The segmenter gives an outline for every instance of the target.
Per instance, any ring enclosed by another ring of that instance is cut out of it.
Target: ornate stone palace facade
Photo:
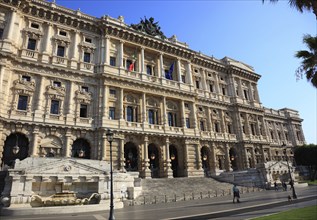
[[[139,172],[141,178],[159,177],[188,177],[218,174],[225,171],[244,170],[263,162],[285,160],[282,144],[286,143],[288,156],[292,157],[292,147],[305,143],[301,122],[298,112],[287,108],[276,110],[266,108],[261,105],[257,84],[260,77],[250,66],[230,58],[216,59],[189,49],[188,45],[177,40],[175,36],[166,38],[153,18],[141,20],[139,24],[127,25],[122,16],[117,19],[106,16],[98,18],[61,7],[52,2],[37,0],[0,0],[0,154],[1,168],[12,166],[16,158],[22,160],[28,157],[37,157],[78,158],[109,161],[110,146],[106,138],[107,128],[111,129],[115,135],[112,145],[114,169]]]

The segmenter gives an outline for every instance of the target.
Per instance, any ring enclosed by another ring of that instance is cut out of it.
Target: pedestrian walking
[[[286,191],[287,191],[287,184],[284,182],[282,182],[283,190]]]
[[[278,191],[278,186],[275,180],[274,185],[275,192],[276,191]]]
[[[240,203],[240,199],[239,201],[240,197],[240,193],[238,188],[236,184],[234,184],[232,191],[233,189],[233,202],[234,204],[236,199],[238,203]]]

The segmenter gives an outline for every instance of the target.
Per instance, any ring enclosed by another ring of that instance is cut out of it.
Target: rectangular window
[[[57,81],[54,81],[53,84],[54,87],[61,87],[61,82]]]
[[[111,97],[116,97],[116,90],[114,89],[110,89],[109,92]]]
[[[185,75],[181,75],[181,79],[183,83],[186,83],[186,79]]]
[[[200,121],[200,129],[201,131],[205,131],[204,121]]]
[[[228,129],[228,133],[231,134],[232,134],[232,132],[231,125],[229,123],[227,126]]]
[[[213,84],[209,84],[210,92],[214,92]]]
[[[88,114],[88,106],[83,104],[81,104],[80,107],[80,117],[85,118],[87,118]]]
[[[84,52],[84,62],[89,63],[91,62],[91,54],[87,52]]]
[[[244,94],[244,98],[247,100],[248,100],[248,91],[247,90],[243,90]]]
[[[132,61],[130,60],[126,60],[126,69],[128,70],[133,70],[133,66],[130,65],[132,65]],[[130,69],[130,68],[131,68],[132,69]]]
[[[85,42],[90,43],[92,43],[92,39],[88,38],[85,38]]]
[[[149,124],[154,125],[155,124],[154,113],[154,112],[151,108],[149,111]]]
[[[152,75],[152,66],[150,65],[146,65],[146,71],[148,75]]]
[[[219,133],[219,127],[218,123],[214,123],[215,128],[215,132],[218,133]]]
[[[82,87],[82,91],[88,93],[89,90],[87,86],[82,86],[81,89]]]
[[[223,95],[226,95],[226,88],[224,87],[222,87],[222,91]]]
[[[28,96],[19,95],[19,97],[17,109],[20,110],[27,110],[27,106]]]
[[[4,30],[3,28],[0,28],[0,39],[2,39]]]
[[[31,23],[31,28],[38,29],[39,29],[39,24],[33,23]]]
[[[114,120],[115,118],[115,107],[109,107],[109,119]]]
[[[67,36],[67,32],[63,31],[59,31],[59,35],[63,36]]]
[[[196,88],[199,89],[200,88],[199,83],[198,79],[197,81],[196,79]]]
[[[186,120],[186,127],[189,128],[190,128],[190,119],[188,118],[184,119]]]
[[[130,122],[131,122],[135,121],[133,119],[133,108],[130,106],[128,106],[126,110],[127,112],[127,119],[126,120]]]
[[[188,109],[189,109],[189,104],[188,103],[184,103],[185,108]]]
[[[50,113],[53,114],[59,114],[59,100],[51,100],[51,106]]]
[[[62,57],[64,57],[65,53],[65,47],[59,45],[57,49],[57,56]]]
[[[36,48],[36,40],[31,38],[29,38],[28,43],[27,49],[31,50],[35,50]]]
[[[23,75],[22,78],[23,82],[24,81],[30,82],[31,81],[31,77],[29,76]]]
[[[112,66],[116,66],[116,58],[111,56],[110,59],[110,65]]]

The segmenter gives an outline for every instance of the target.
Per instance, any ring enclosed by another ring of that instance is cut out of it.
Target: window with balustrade
[[[116,57],[111,56],[110,59],[110,66],[116,66]]]
[[[36,48],[36,41],[37,43],[36,39],[29,38],[28,41],[27,49],[32,50],[34,51]]]
[[[91,53],[85,52],[84,53],[83,57],[84,55],[83,59],[85,63],[90,63],[91,61]]]
[[[60,45],[58,45],[57,50],[57,56],[62,57],[66,56],[65,55],[65,47]]]

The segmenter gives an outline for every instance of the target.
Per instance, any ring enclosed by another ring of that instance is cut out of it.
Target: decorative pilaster
[[[147,120],[146,119],[146,110],[147,112],[146,105],[146,94],[144,93],[142,93],[142,120],[143,126],[144,126]]]
[[[120,148],[120,160],[119,158],[120,162],[120,166],[119,167],[121,172],[125,172],[126,171],[125,169],[125,165],[124,150],[124,142],[125,142],[124,138],[123,138],[119,140]]]
[[[101,148],[101,160],[106,160],[107,158],[107,153],[106,149],[107,145],[107,139],[106,134],[104,134],[102,135]]]
[[[228,143],[225,143],[224,150],[225,148],[225,169],[228,173],[230,170],[230,160],[229,147]]]
[[[160,53],[159,56],[159,69],[158,73],[159,73],[158,77],[160,78],[164,78],[165,76],[164,68],[163,63],[163,53]]]
[[[179,101],[182,103],[180,103],[181,105],[180,104],[181,111],[181,125],[184,129],[186,126],[186,122],[185,113],[184,100]]]
[[[119,66],[120,68],[124,68],[123,61],[123,57],[124,53],[123,50],[124,42],[122,41],[120,41],[119,48],[118,52],[119,50],[118,56]]]
[[[76,31],[75,29],[74,33],[72,49],[73,49],[71,59],[70,61],[71,65],[71,69],[77,69],[79,59],[78,61],[78,44],[79,38],[77,29]]]
[[[187,62],[186,69],[186,74],[187,72],[186,77],[186,82],[191,86],[193,86],[192,77],[191,67],[191,63],[189,62]]]
[[[42,55],[42,62],[45,63],[49,63],[49,57],[51,53],[52,52],[50,52],[52,48],[50,48],[50,44],[52,35],[52,24],[48,23],[47,24],[47,31],[45,40],[44,49]]]
[[[71,135],[70,131],[67,131],[65,135],[65,156],[66,158],[70,158],[71,156],[71,147],[70,143],[71,139]]]

